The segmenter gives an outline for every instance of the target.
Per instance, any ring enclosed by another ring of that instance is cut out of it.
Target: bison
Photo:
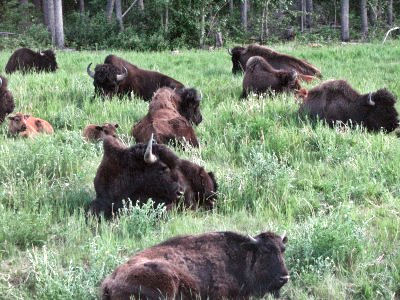
[[[304,60],[299,59],[294,57],[276,52],[269,48],[255,44],[252,44],[245,48],[243,47],[235,47],[227,52],[231,55],[233,66],[231,71],[235,74],[240,72],[244,72],[246,68],[246,64],[250,57],[255,56],[260,56],[264,58],[272,67],[278,70],[283,70],[290,71],[295,70],[298,74],[314,76],[321,77],[321,74],[319,70]]]
[[[102,125],[96,125],[92,124],[88,125],[84,128],[83,133],[84,138],[88,141],[95,141],[102,140],[107,136],[111,136],[117,138],[117,136],[116,131],[119,126],[116,122],[115,124],[109,123],[105,123]]]
[[[126,149],[115,138],[108,136],[103,141],[104,154],[94,180],[96,199],[89,205],[89,211],[95,215],[104,214],[105,218],[110,218],[117,210],[123,206],[123,199],[143,203],[151,197],[155,205],[162,203],[169,208],[179,203],[183,196],[183,207],[194,208],[201,206],[209,209],[213,208],[216,199],[217,185],[213,172],[206,172],[203,167],[186,160],[179,159],[175,154],[164,145],[153,144],[153,135],[149,140],[148,145],[140,143]]]
[[[385,89],[379,89],[379,91],[362,94],[353,89],[345,80],[333,80],[327,81],[305,93],[303,102],[300,107],[300,113],[306,113],[313,119],[318,118],[324,120],[331,126],[337,123],[346,123],[350,125],[363,125],[370,131],[377,131],[382,129],[387,132],[395,130],[399,125],[398,114],[395,108],[396,99],[395,96]]]
[[[5,118],[8,114],[12,113],[15,107],[15,105],[12,94],[11,93],[7,88],[7,83],[8,85],[7,79],[4,77],[0,76],[0,124],[4,123]]]
[[[39,118],[33,117],[28,114],[17,113],[13,116],[8,117],[9,121],[9,135],[15,135],[17,134],[22,137],[33,137],[40,133],[52,134],[54,131],[51,125],[46,121]]]
[[[48,50],[39,52],[35,52],[30,49],[26,48],[20,48],[13,53],[9,59],[7,64],[5,68],[6,73],[12,73],[18,71],[25,73],[30,71],[34,71],[41,72],[41,71],[48,72],[54,72],[58,68],[55,55],[52,50]]]
[[[114,55],[110,55],[105,58],[104,64],[97,65],[93,73],[90,68],[91,62],[87,68],[87,72],[90,77],[94,79],[95,94],[102,96],[107,96],[111,97],[114,95],[121,97],[125,95],[131,95],[132,92],[146,101],[150,101],[154,93],[159,87],[182,88],[185,86],[178,81],[170,77],[155,71],[143,70],[123,59]]]
[[[227,231],[175,237],[140,252],[133,256],[125,263],[121,265],[101,283],[102,300],[144,299],[247,299],[252,296],[261,297],[268,293],[272,293],[275,297],[279,297],[279,289],[288,282],[290,277],[284,261],[285,244],[287,243],[287,237],[270,232],[263,232],[254,237]]]
[[[201,97],[195,89],[191,88],[186,88],[175,90],[165,87],[159,89],[154,95],[152,101],[150,102],[148,114],[132,128],[132,134],[138,143],[143,143],[149,140],[150,136],[154,133],[155,139],[158,143],[166,144],[171,141],[186,141],[194,147],[198,147],[199,145],[196,135],[192,127],[191,123],[198,125],[202,120],[202,116],[200,110],[200,105]]]

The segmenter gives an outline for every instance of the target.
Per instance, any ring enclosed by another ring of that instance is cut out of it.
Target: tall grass
[[[85,70],[89,62],[100,63],[109,52],[57,52],[59,70],[54,74],[31,74],[24,76],[18,73],[9,76],[9,86],[16,100],[16,111],[26,112],[45,119],[54,125],[55,134],[30,140],[7,137],[5,123],[0,129],[0,299],[92,299],[97,297],[101,280],[134,252],[176,235],[219,230],[229,230],[255,234],[263,230],[287,231],[289,239],[286,256],[292,279],[282,290],[282,296],[291,299],[394,299],[400,297],[400,144],[395,134],[369,133],[360,128],[353,130],[331,129],[320,123],[314,124],[296,114],[298,106],[290,95],[258,99],[239,100],[242,76],[232,76],[230,58],[226,51],[181,51],[177,56],[167,52],[154,53],[112,52],[144,68],[160,71],[203,91],[202,109],[204,120],[196,129],[201,144],[200,148],[185,152],[175,149],[180,156],[205,166],[207,170],[215,172],[220,188],[217,209],[212,212],[174,212],[165,214],[162,208],[153,211],[149,205],[143,207],[131,206],[119,220],[103,222],[85,218],[84,208],[94,197],[93,179],[102,156],[102,144],[88,144],[81,137],[81,131],[88,123],[119,122],[119,133],[126,144],[134,143],[129,133],[132,126],[146,113],[148,104],[138,98],[106,101],[93,97],[93,84]],[[400,65],[397,61],[400,43],[389,44],[333,45],[312,49],[296,44],[276,45],[276,49],[308,60],[321,69],[325,79],[344,78],[362,93],[385,87],[400,96]],[[0,68],[4,67],[11,52],[0,52]]]

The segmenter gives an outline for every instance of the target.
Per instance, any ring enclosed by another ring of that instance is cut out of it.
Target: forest
[[[381,40],[389,29],[396,27],[396,12],[400,10],[400,3],[392,0],[362,0],[358,1],[340,0],[222,0],[54,0],[0,0],[0,48],[14,48],[18,46],[46,47],[52,44],[60,48],[84,49],[89,50],[110,48],[132,50],[170,50],[184,48],[197,48],[208,49],[226,44],[257,42],[261,44],[292,40],[307,42],[360,41]]]

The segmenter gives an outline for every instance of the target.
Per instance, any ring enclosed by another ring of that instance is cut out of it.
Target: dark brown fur
[[[170,77],[158,72],[141,69],[125,60],[114,55],[110,55],[105,58],[104,64],[96,66],[95,70],[94,79],[95,92],[100,95],[109,96],[117,95],[121,97],[125,95],[129,95],[133,92],[137,96],[142,98],[146,101],[149,101],[158,88],[163,87],[178,88],[182,88],[185,86],[178,81]],[[124,74],[124,66],[128,72],[128,76],[120,82],[117,81],[117,74]]]
[[[102,282],[102,300],[127,300],[131,297],[138,299],[154,300],[159,299],[247,299],[252,296],[262,297],[267,293],[272,293],[277,297],[281,287],[287,282],[289,278],[283,255],[287,239],[270,232],[264,232],[258,235],[253,239],[234,232],[214,232],[198,235],[192,235],[175,237],[162,243],[142,251],[133,256],[125,263],[121,265]]]
[[[299,59],[294,57],[276,52],[269,48],[255,44],[252,44],[245,48],[243,47],[236,47],[231,50],[232,54],[232,60],[233,66],[232,71],[234,74],[240,72],[245,71],[247,61],[250,57],[255,56],[260,56],[264,58],[272,67],[278,70],[283,70],[290,71],[294,70],[298,73],[304,75],[309,75],[314,76],[321,77],[321,74],[319,70],[304,60]]]
[[[152,101],[150,102],[148,114],[132,128],[132,134],[135,138],[137,142],[144,143],[148,141],[153,132],[155,140],[159,143],[166,144],[171,141],[186,141],[191,145],[195,147],[199,146],[197,138],[191,123],[195,123],[197,125],[203,120],[200,111],[200,97],[195,89],[186,89],[173,90],[170,88],[165,87],[159,89],[154,95]]]
[[[324,120],[330,125],[337,123],[346,123],[350,125],[364,125],[368,130],[375,131],[382,129],[388,132],[395,130],[399,126],[398,114],[395,108],[396,98],[387,89],[381,89],[371,94],[371,98],[375,105],[368,104],[369,94],[361,94],[356,91],[344,80],[333,80],[325,82],[309,91],[305,95],[304,101],[300,108],[300,112],[309,114],[312,119],[318,118]]]
[[[6,73],[12,73],[18,71],[25,73],[31,71],[42,72],[40,71],[49,72],[54,72],[58,68],[54,52],[52,50],[48,50],[40,52],[35,52],[30,49],[26,48],[20,48],[13,53],[10,57],[5,69]]]
[[[278,93],[287,92],[293,92],[301,88],[296,71],[275,70],[266,60],[259,56],[253,56],[247,61],[245,74],[243,80],[243,89],[241,97],[244,98],[250,93],[260,94],[272,92]]]
[[[217,186],[213,173],[208,173],[201,167],[189,161],[179,159],[175,154],[164,145],[153,144],[153,153],[158,158],[157,162],[150,164],[146,163],[143,158],[146,148],[146,144],[137,144],[129,148],[124,148],[114,137],[105,137],[104,142],[104,155],[94,180],[94,185],[97,199],[92,202],[90,209],[94,214],[104,213],[106,218],[110,218],[114,212],[121,208],[123,199],[143,203],[152,198],[156,205],[163,203],[168,206],[177,204],[183,194],[184,199],[183,203],[185,207],[195,208],[201,206],[208,208],[212,208],[216,199]]]
[[[15,105],[12,94],[11,93],[7,88],[8,82],[6,78],[2,76],[0,76],[1,80],[0,93],[0,124],[1,124],[5,121],[6,116],[14,111]]]

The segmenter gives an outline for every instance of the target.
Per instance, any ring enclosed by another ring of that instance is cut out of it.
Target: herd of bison
[[[94,179],[96,196],[87,209],[87,213],[109,219],[117,215],[125,198],[142,203],[151,198],[155,205],[164,204],[168,210],[178,205],[193,209],[199,208],[212,209],[216,203],[218,186],[213,173],[190,161],[181,159],[164,144],[173,143],[185,148],[200,146],[193,125],[201,124],[203,117],[200,110],[202,95],[197,91],[166,75],[154,71],[144,70],[114,55],[108,55],[103,63],[96,66],[93,72],[89,63],[87,73],[93,80],[96,95],[103,97],[134,95],[150,102],[148,112],[131,130],[137,144],[128,148],[119,139],[116,133],[118,123],[92,124],[83,129],[83,135],[87,141],[103,141],[104,155]],[[213,232],[200,235],[179,236],[140,252],[119,267],[102,282],[101,289],[102,299],[128,299],[132,297],[144,299],[174,298],[193,299],[218,299],[227,298],[244,299],[271,293],[278,298],[280,288],[289,281],[289,275],[283,256],[287,237],[268,232],[263,232],[254,237],[231,232]],[[371,131],[393,132],[399,125],[395,96],[384,88],[364,95],[356,91],[344,80],[329,80],[309,90],[301,87],[301,81],[311,82],[316,78],[322,78],[321,72],[308,62],[291,56],[279,53],[261,45],[252,45],[245,47],[236,47],[229,50],[233,64],[232,73],[244,72],[242,98],[246,98],[250,94],[274,96],[279,93],[292,93],[300,103],[299,113],[307,115],[312,119],[320,119],[330,126],[337,124],[360,125]],[[7,116],[9,121],[8,132],[10,136],[32,137],[42,133],[53,134],[52,124],[42,119],[20,112],[8,117],[15,109],[12,93],[8,90],[6,77],[0,76],[0,124],[4,122]],[[6,73],[37,71],[55,72],[58,68],[54,52],[50,50],[38,52],[24,48],[14,51],[5,68]]]

